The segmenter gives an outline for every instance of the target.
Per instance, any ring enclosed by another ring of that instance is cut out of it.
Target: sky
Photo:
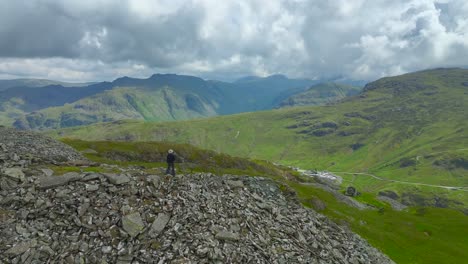
[[[207,79],[230,80],[249,75],[265,76],[273,74],[284,74],[290,77],[315,79],[340,77],[357,80],[373,80],[382,77],[430,68],[468,66],[468,0],[222,0],[0,0],[0,79],[27,78],[41,78],[73,82],[112,80],[121,76],[148,77],[154,73],[173,73],[195,75]]]

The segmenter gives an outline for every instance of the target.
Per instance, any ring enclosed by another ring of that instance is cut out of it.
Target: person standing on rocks
[[[168,166],[166,172],[166,174],[170,174],[174,176],[175,176],[175,171],[174,164],[176,157],[173,150],[171,149],[168,150],[167,158],[167,162]]]

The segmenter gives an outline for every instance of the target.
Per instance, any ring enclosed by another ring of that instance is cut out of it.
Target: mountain
[[[283,75],[276,74],[274,75],[262,78],[258,77],[248,77],[237,80],[233,83],[236,88],[228,90],[231,92],[236,92],[228,94],[228,96],[236,98],[240,95],[245,97],[243,105],[251,111],[266,110],[275,108],[279,102],[292,95],[304,91],[308,87],[319,82],[319,80],[299,79],[290,79]],[[236,111],[236,113],[243,112],[247,112],[245,111]]]
[[[321,83],[312,86],[307,90],[303,92],[293,95],[287,98],[280,102],[278,106],[279,108],[286,107],[290,107],[310,105],[324,105],[336,102],[346,97],[352,96],[357,94],[361,91],[361,87],[352,86],[344,84],[336,83]]]
[[[79,100],[73,103],[58,107],[50,107],[43,110],[30,113],[21,117],[17,118],[13,125],[17,128],[24,129],[31,129],[58,128],[84,125],[89,124],[127,119],[155,121],[183,120],[216,115],[217,102],[211,99],[205,99],[196,93],[191,93],[169,87],[162,87],[158,89],[136,88],[116,88],[88,97]]]
[[[247,81],[231,83],[215,81],[206,81],[197,77],[172,74],[156,74],[147,79],[141,79],[126,77],[119,78],[112,82],[103,82],[81,87],[66,87],[59,85],[51,85],[43,87],[16,87],[0,92],[0,123],[7,125],[14,124],[17,128],[26,129],[43,129],[73,126],[105,121],[111,121],[125,119],[135,119],[156,121],[179,120],[269,109],[273,108],[278,100],[293,93],[304,90],[314,82],[310,80],[297,80],[278,75]]]
[[[325,214],[360,234],[398,263],[460,263],[468,257],[464,249],[468,241],[467,225],[468,205],[468,153],[466,148],[468,141],[466,114],[468,107],[468,69],[434,69],[399,76],[383,78],[367,85],[360,94],[329,106],[309,106],[240,114],[179,122],[156,123],[132,121],[116,122],[64,129],[48,133],[53,136],[94,140],[160,141],[182,143],[187,143],[236,156],[253,158],[311,170],[326,171],[341,178],[341,184],[331,187],[323,187],[308,176],[303,178],[304,182],[289,183],[304,204],[321,210]],[[375,209],[355,209],[335,197],[336,193],[344,191],[349,186],[354,186],[361,194],[356,200]],[[393,210],[388,201],[409,206],[402,211]]]
[[[85,86],[93,84],[94,83],[70,83],[51,80],[43,79],[13,79],[9,80],[0,80],[0,91],[2,91],[15,87],[42,87],[52,85],[60,85],[66,87],[78,87]]]
[[[87,127],[62,130],[56,135],[94,140],[105,139],[128,139],[145,141],[150,140],[184,142],[238,156],[266,159],[272,161],[304,168],[335,171],[369,173],[394,180],[448,186],[468,186],[467,170],[468,156],[464,147],[468,144],[466,113],[468,106],[468,70],[460,69],[436,69],[392,77],[384,78],[366,85],[362,93],[329,106],[310,106],[217,117],[193,121],[162,123],[143,123],[134,121],[100,124]],[[468,205],[468,197],[454,192],[441,190],[446,200],[442,206],[466,208],[466,204],[457,204],[452,198],[462,198]],[[373,187],[365,187],[374,192],[385,190],[388,185],[376,180],[371,182]],[[429,196],[418,199],[422,204],[437,204]],[[400,189],[395,190],[401,195],[412,186],[405,185]],[[418,198],[408,196],[405,201],[417,204]],[[369,179],[363,176],[363,182]],[[352,177],[347,174],[341,177]]]

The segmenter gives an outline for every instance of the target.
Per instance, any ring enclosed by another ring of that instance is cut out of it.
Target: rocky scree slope
[[[0,179],[14,180],[16,184],[0,186],[0,262],[11,263],[43,263],[48,262],[73,263],[194,263],[393,263],[389,259],[357,235],[342,228],[316,212],[304,208],[292,198],[284,196],[279,187],[271,180],[259,177],[220,176],[204,173],[177,176],[149,175],[137,167],[119,168],[121,173],[82,173],[72,172],[57,177],[49,170],[36,170],[33,163],[15,163],[6,159],[0,165],[3,169],[15,169],[24,177],[15,177],[8,173],[0,173]],[[9,157],[9,152],[2,149],[2,155]],[[104,168],[111,165],[100,164]]]
[[[41,161],[45,162],[54,163],[61,162],[82,161],[86,160],[82,155],[69,146],[51,138],[36,133],[24,131],[19,131],[15,129],[0,126],[0,164],[7,161],[20,162],[18,165],[24,165],[20,163],[31,163],[31,161],[37,162]]]

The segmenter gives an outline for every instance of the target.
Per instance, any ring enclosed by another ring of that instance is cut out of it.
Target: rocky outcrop
[[[16,145],[3,144],[0,151],[8,157],[19,155],[0,164],[0,184],[0,196],[0,263],[391,263],[393,262],[357,235],[331,222],[324,216],[303,207],[292,197],[285,196],[275,182],[267,178],[225,175],[219,176],[206,173],[172,176],[148,175],[139,168],[119,168],[119,174],[79,173],[73,172],[58,176],[42,166],[38,168],[30,161],[81,158],[77,153],[57,142],[49,141],[50,150],[33,144],[47,139],[39,136],[31,142],[16,140]],[[31,149],[31,160],[19,164],[26,152],[10,152],[12,145],[20,149],[29,145]]]
[[[85,159],[82,155],[69,146],[51,138],[35,133],[15,130],[15,129],[0,126],[0,164],[3,160],[4,164],[7,160],[17,162],[21,160],[30,161],[34,158],[36,160],[51,162],[63,162],[81,160]]]
[[[0,126],[0,189],[8,189],[13,188],[25,181],[25,172],[30,165],[34,164],[51,163],[56,164],[61,163],[80,164],[91,164],[82,155],[69,146],[53,139],[41,135],[36,133],[19,131],[13,129]],[[67,180],[70,175],[59,179],[55,178],[50,179],[46,178],[42,179],[43,188],[53,187],[66,184],[73,179]],[[35,172],[37,176],[41,175],[48,176],[52,176],[52,171],[48,169],[43,169],[39,172]]]
[[[1,190],[0,202],[1,226],[0,260],[9,263],[42,263],[48,261],[70,263],[95,263],[99,260],[104,260],[108,263],[153,263],[174,261],[178,263],[316,263],[392,263],[389,259],[373,248],[358,236],[329,221],[326,217],[305,208],[284,196],[275,183],[268,179],[256,177],[218,176],[207,174],[182,175],[174,177],[153,175],[149,176],[135,169],[123,172],[122,176],[128,177],[128,182],[115,182],[108,175],[88,174],[54,176],[59,183],[44,188],[44,178],[31,176],[22,184],[13,189]],[[68,177],[63,182],[60,177]],[[96,186],[92,191],[88,186]]]

